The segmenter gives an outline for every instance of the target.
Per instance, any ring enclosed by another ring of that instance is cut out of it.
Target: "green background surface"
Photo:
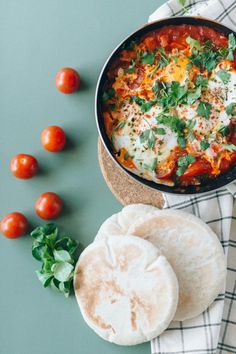
[[[92,241],[101,223],[113,213],[118,211],[121,207],[108,189],[102,177],[97,160],[97,133],[94,116],[94,95],[97,78],[105,60],[114,47],[127,35],[145,23],[148,17],[163,1],[111,0],[0,0],[0,116],[1,122],[0,145],[0,200],[1,204],[0,217],[11,211],[21,211],[26,214],[34,227],[43,222],[34,214],[34,202],[41,193],[47,191],[54,191],[60,194],[65,202],[65,212],[58,220],[58,225],[66,232],[86,246]],[[150,353],[150,343],[134,347],[120,347],[103,341],[85,324],[73,296],[67,299],[49,289],[43,289],[34,272],[40,265],[31,255],[31,238],[27,236],[17,240],[9,240],[0,236],[0,354],[73,354]],[[30,153],[37,157],[41,167],[41,173],[31,180],[24,181],[14,178],[9,171],[9,161],[16,153]],[[68,148],[60,154],[50,154],[43,150],[40,143],[40,134],[43,128],[55,124],[60,125],[65,129],[70,141]],[[81,91],[73,95],[63,95],[56,90],[54,82],[56,72],[63,66],[75,67],[80,72],[82,81]]]

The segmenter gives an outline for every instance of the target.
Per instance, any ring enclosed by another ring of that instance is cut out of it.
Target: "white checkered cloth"
[[[191,354],[195,353],[200,354],[221,354],[236,353],[236,204],[234,205],[233,201],[236,196],[236,182],[225,188],[214,192],[210,192],[197,196],[187,197],[166,195],[166,208],[182,209],[194,214],[206,222],[216,233],[219,237],[227,257],[227,278],[226,285],[212,305],[202,314],[194,319],[181,322],[172,322],[169,328],[161,335],[152,341],[151,348],[153,354]],[[214,19],[220,21],[232,29],[236,30],[236,0],[188,0],[184,10],[177,0],[170,0],[154,12],[149,18],[149,22],[167,17],[179,15],[197,15]]]

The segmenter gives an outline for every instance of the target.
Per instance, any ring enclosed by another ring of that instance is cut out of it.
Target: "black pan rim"
[[[193,16],[180,16],[178,17],[172,17],[166,18],[146,24],[129,35],[124,40],[118,44],[108,57],[104,65],[103,66],[98,79],[95,94],[95,115],[98,132],[104,146],[109,155],[119,168],[136,181],[144,185],[164,193],[181,195],[185,194],[186,195],[203,194],[207,192],[213,191],[226,186],[231,183],[236,179],[236,166],[234,166],[227,172],[209,180],[201,185],[181,187],[179,186],[169,186],[145,179],[129,171],[118,162],[114,155],[110,141],[106,134],[103,119],[100,108],[100,101],[103,85],[106,78],[106,71],[110,63],[119,52],[125,43],[135,38],[141,37],[145,34],[154,30],[170,25],[192,24],[198,26],[205,25],[225,34],[233,33],[236,35],[235,31],[216,21],[208,18]]]

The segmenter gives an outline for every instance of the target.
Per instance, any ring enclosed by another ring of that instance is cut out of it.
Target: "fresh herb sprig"
[[[148,101],[137,96],[132,96],[132,100],[137,104],[140,106],[142,112],[148,112],[156,102],[155,99],[153,102],[152,100]]]
[[[75,260],[73,256],[78,246],[76,241],[67,236],[58,239],[58,229],[56,225],[52,223],[51,223],[38,227],[30,233],[33,239],[32,252],[33,257],[42,263],[41,269],[36,271],[37,276],[45,288],[49,286],[63,293],[67,297],[69,296],[72,286]]]

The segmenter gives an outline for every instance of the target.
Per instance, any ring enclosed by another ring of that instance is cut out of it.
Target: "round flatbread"
[[[159,248],[161,252],[165,255],[175,272],[179,282],[179,304],[175,315],[174,320],[184,320],[192,318],[203,312],[214,300],[223,288],[226,277],[226,262],[222,247],[215,233],[202,221],[198,218],[188,213],[175,210],[162,210],[158,215],[145,218],[128,229],[127,233],[130,232],[147,240]]]
[[[132,225],[138,222],[144,218],[149,215],[155,215],[158,213],[159,209],[155,207],[150,205],[140,204],[131,204],[126,206],[119,212],[113,215],[106,220],[104,222],[101,226],[94,240],[98,240],[107,236],[116,235],[123,235],[129,233],[129,229],[133,226]]]
[[[77,263],[74,278],[74,288],[77,301],[85,321],[97,334],[106,340],[121,345],[132,345],[148,341],[157,336],[167,328],[175,313],[178,301],[178,282],[174,272],[165,257],[149,242],[137,237],[131,236],[122,237],[118,236],[110,236],[93,243],[84,250]]]

